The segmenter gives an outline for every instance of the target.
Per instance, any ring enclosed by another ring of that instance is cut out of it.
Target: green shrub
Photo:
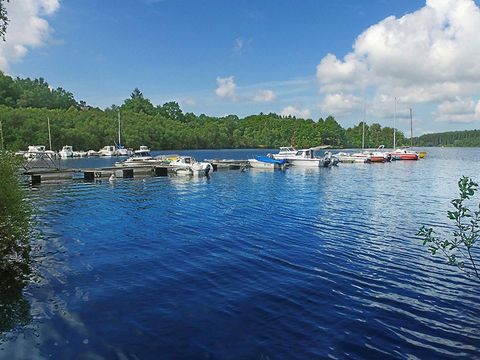
[[[455,266],[464,272],[469,276],[473,276],[480,280],[478,265],[477,253],[474,250],[474,246],[479,238],[480,234],[479,222],[480,220],[480,203],[477,211],[473,211],[464,203],[471,199],[478,189],[479,185],[471,179],[464,176],[458,182],[460,197],[451,201],[454,210],[448,212],[448,218],[454,222],[455,229],[453,233],[453,237],[445,239],[438,237],[433,229],[422,226],[417,233],[423,241],[423,245],[427,245],[430,252],[434,255],[438,252],[444,256],[450,265]]]
[[[16,157],[13,153],[5,152],[0,152],[0,286],[7,284],[12,284],[11,279],[22,280],[29,272],[29,260],[30,249],[29,240],[31,212],[28,204],[25,200],[25,195],[23,190],[20,186],[18,176],[18,168],[21,164],[21,160]]]

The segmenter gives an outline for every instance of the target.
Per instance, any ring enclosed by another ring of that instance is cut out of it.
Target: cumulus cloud
[[[271,90],[267,90],[269,89],[265,90],[258,90],[254,96],[253,100],[256,102],[270,102],[276,99],[276,94]]]
[[[320,105],[321,110],[329,114],[342,115],[349,115],[358,110],[362,109],[364,105],[364,100],[360,97],[348,94],[346,95],[340,92],[341,93],[328,94],[324,97]]]
[[[302,119],[310,118],[311,114],[310,110],[306,108],[304,109],[300,109],[294,106],[286,106],[280,113],[280,115],[287,117],[287,116],[291,116],[299,118],[304,118]]]
[[[450,122],[457,122],[464,123],[476,121],[480,120],[480,101],[476,101],[471,98],[465,98],[456,97],[455,100],[448,100],[443,102],[438,106],[437,111],[437,121]]]
[[[427,0],[425,6],[414,12],[399,18],[391,16],[370,27],[357,37],[352,51],[341,60],[332,54],[326,55],[317,66],[317,77],[322,92],[327,94],[363,92],[367,87],[378,95],[397,96],[400,101],[415,103],[427,103],[450,100],[456,96],[470,95],[480,91],[480,42],[478,38],[480,31],[480,9],[473,0]]]
[[[218,97],[224,98],[228,98],[234,100],[237,98],[236,91],[236,85],[234,80],[234,76],[228,76],[230,77],[220,78],[222,77],[217,77],[217,88],[215,92]]]
[[[60,5],[59,0],[24,0],[20,1],[12,1],[5,3],[10,21],[5,38],[6,42],[0,41],[0,70],[7,71],[10,63],[18,61],[24,57],[31,48],[37,48],[46,44],[52,32],[52,30],[48,22],[45,18],[55,13],[58,9]]]

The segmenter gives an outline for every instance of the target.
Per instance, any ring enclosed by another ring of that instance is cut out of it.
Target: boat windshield
[[[147,151],[136,151],[134,155],[134,156],[139,157],[149,157],[150,155],[151,154]]]

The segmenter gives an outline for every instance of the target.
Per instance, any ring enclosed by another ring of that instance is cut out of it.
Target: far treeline
[[[276,148],[282,146],[293,145],[299,147],[311,147],[321,145],[328,145],[339,148],[346,147],[358,148],[362,146],[362,122],[353,128],[344,129],[332,116],[316,121],[309,119],[301,119],[290,116],[286,117],[274,113],[254,115],[243,118],[233,115],[214,117],[183,112],[175,101],[156,106],[137,89],[120,106],[114,105],[104,110],[88,106],[84,101],[76,101],[72,93],[60,88],[54,89],[43,79],[14,79],[0,72],[0,120],[3,126],[3,141],[5,148],[12,150],[26,149],[27,145],[48,145],[47,117],[51,121],[52,147],[55,151],[65,145],[73,145],[76,150],[98,149],[106,145],[113,145],[117,137],[117,116],[120,111],[122,122],[122,141],[126,147],[137,148],[142,144],[154,149],[256,148]],[[369,126],[365,125],[365,147],[392,146],[393,138],[393,129],[375,123]],[[397,145],[407,145],[409,142],[400,131],[396,132]]]
[[[480,130],[466,130],[464,131],[455,131],[439,133],[426,134],[414,139],[414,143],[418,146],[441,146],[464,147],[480,147]]]

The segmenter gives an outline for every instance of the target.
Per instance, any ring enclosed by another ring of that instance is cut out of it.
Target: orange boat
[[[391,153],[392,159],[401,160],[417,160],[419,159],[419,155],[416,152],[403,149],[398,149]]]

